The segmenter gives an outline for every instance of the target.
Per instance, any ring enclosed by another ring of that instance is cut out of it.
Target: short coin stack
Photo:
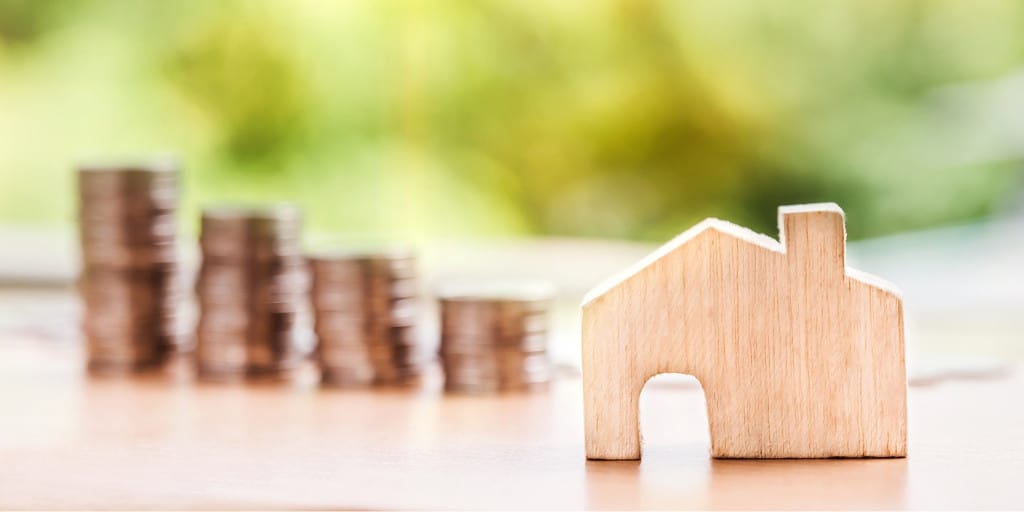
[[[309,257],[313,277],[312,296],[316,332],[318,339],[317,356],[324,385],[343,386],[410,384],[417,382],[423,366],[416,333],[418,306],[415,256],[410,252],[402,249],[377,252],[341,252],[316,254]]]
[[[229,206],[206,208],[202,211],[200,244],[202,255],[202,263],[196,285],[199,308],[199,320],[197,328],[197,357],[199,376],[204,379],[221,380],[249,376],[286,377],[302,363],[306,353],[301,337],[300,319],[308,310],[308,279],[304,257],[301,252],[302,213],[296,206],[283,204],[261,207],[245,207]]]
[[[180,283],[176,244],[176,211],[178,200],[178,167],[172,160],[144,165],[80,166],[78,174],[79,209],[79,231],[83,263],[78,286],[84,305],[83,330],[86,338],[89,371],[102,373],[140,370],[160,366],[172,352],[183,347],[186,337],[182,334],[179,307],[184,294]]]
[[[548,319],[552,293],[550,287],[542,284],[523,283],[515,285],[498,285],[483,288],[449,287],[439,293],[441,324],[440,358],[445,377],[445,389],[452,392],[479,393],[532,390],[544,388],[550,380],[550,365],[547,355]]]

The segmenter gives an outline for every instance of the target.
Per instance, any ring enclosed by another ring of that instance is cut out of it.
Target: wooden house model
[[[896,289],[876,278],[845,267],[845,215],[836,204],[815,204],[779,208],[780,241],[717,219],[707,219],[682,234],[616,278],[592,291],[583,302],[583,371],[586,453],[590,459],[640,459],[641,447],[638,405],[641,390],[648,379],[659,373],[684,373],[698,378],[705,394],[713,457],[740,458],[902,457],[906,455],[906,384],[902,303]]]

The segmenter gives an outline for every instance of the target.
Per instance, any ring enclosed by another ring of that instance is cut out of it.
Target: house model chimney
[[[790,264],[807,270],[814,269],[823,278],[842,278],[845,272],[845,244],[846,240],[845,219],[843,212],[839,206],[833,203],[814,204],[782,207],[779,211],[780,237]]]

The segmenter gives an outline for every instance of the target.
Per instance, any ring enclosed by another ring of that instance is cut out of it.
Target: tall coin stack
[[[551,287],[538,283],[523,283],[515,285],[497,285],[489,287],[449,287],[439,292],[441,324],[440,358],[445,377],[445,389],[450,392],[481,393],[543,389],[550,380],[551,370],[547,355],[548,319],[552,295]]]
[[[207,208],[202,211],[200,244],[203,261],[196,284],[199,312],[197,331],[197,363],[200,378],[215,380],[233,379],[244,376],[288,377],[303,361],[307,352],[301,336],[301,319],[308,309],[308,278],[301,246],[302,217],[299,208],[283,204],[261,207],[237,207],[231,206]]]
[[[324,385],[343,386],[410,384],[418,381],[423,364],[416,333],[418,306],[415,256],[405,249],[380,252],[354,253],[323,253],[310,256],[309,260],[313,276],[312,301],[315,319],[315,331],[318,337],[317,356]]]
[[[179,307],[184,292],[180,285],[176,241],[176,211],[178,200],[178,166],[172,160],[143,165],[81,166],[78,171],[79,213],[79,232],[83,264],[77,285],[84,305],[83,331],[86,339],[89,371],[102,373],[141,370],[160,366],[172,352],[183,347],[185,339],[181,327]]]

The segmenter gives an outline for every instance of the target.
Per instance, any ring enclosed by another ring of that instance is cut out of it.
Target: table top
[[[287,508],[442,509],[837,508],[1018,508],[1024,505],[1024,378],[1019,371],[996,378],[948,381],[910,389],[910,455],[907,459],[755,461],[710,459],[704,400],[698,386],[659,377],[649,383],[642,397],[642,421],[645,437],[643,462],[585,461],[579,378],[562,375],[547,392],[494,396],[445,396],[435,375],[417,390],[350,391],[318,389],[309,381],[291,385],[217,385],[196,383],[181,377],[90,378],[82,374],[80,350],[70,344],[56,345],[16,339],[0,339],[0,461],[0,508]]]

